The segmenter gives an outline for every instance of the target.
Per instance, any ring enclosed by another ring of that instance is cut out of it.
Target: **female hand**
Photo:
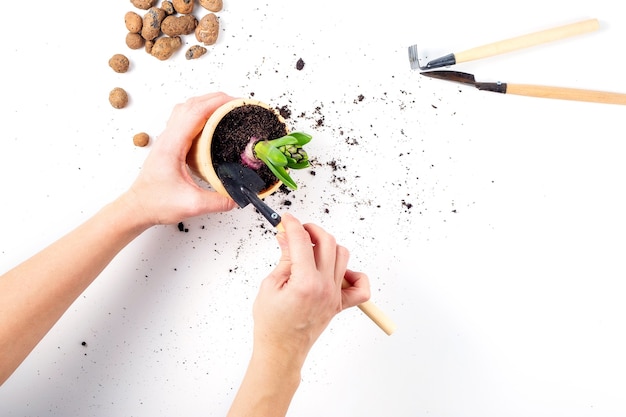
[[[213,212],[228,211],[235,207],[233,200],[215,192],[204,189],[195,183],[188,170],[186,158],[194,138],[199,134],[210,115],[220,106],[234,98],[219,92],[192,98],[175,106],[164,130],[155,142],[151,151],[145,161],[141,172],[124,197],[129,203],[137,206],[147,225],[164,224],[173,224],[187,218]]]
[[[254,327],[253,353],[241,386],[227,416],[251,416],[284,417],[301,379],[301,370],[309,350],[333,317],[343,309],[357,305],[369,299],[370,290],[368,277],[363,273],[355,272],[347,269],[349,254],[347,249],[337,244],[334,237],[318,226],[311,224],[303,225],[291,215],[285,214],[281,219],[286,232],[277,235],[282,254],[279,264],[262,283],[253,307]],[[349,285],[342,290],[344,278]]]
[[[301,225],[293,216],[287,214],[281,219],[286,233],[279,233],[277,237],[282,253],[279,263],[275,269],[263,282],[256,300],[253,313],[255,322],[254,337],[255,348],[294,356],[301,365],[313,344],[336,314],[346,308],[355,306],[369,299],[370,294],[369,281],[366,274],[347,269],[350,251],[336,243],[335,238],[320,227],[312,224]],[[341,289],[344,278],[350,286]]]

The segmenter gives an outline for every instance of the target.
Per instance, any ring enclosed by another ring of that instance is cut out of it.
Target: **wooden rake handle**
[[[554,28],[536,32],[488,44],[470,49],[454,54],[456,63],[460,63],[505,53],[569,37],[594,31],[599,28],[599,24],[598,20],[594,18]]]
[[[375,323],[380,328],[388,335],[390,335],[395,331],[397,327],[395,323],[376,305],[371,301],[369,300],[358,305],[359,309]],[[275,226],[280,233],[285,231],[282,221]],[[342,287],[345,288],[351,285],[344,279],[342,283]]]

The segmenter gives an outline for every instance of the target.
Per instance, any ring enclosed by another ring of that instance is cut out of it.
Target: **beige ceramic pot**
[[[286,126],[285,120],[276,110],[271,108],[266,104],[260,101],[253,99],[234,99],[218,108],[210,117],[207,121],[200,135],[194,139],[190,150],[187,156],[187,162],[193,173],[211,185],[213,189],[223,195],[228,196],[227,192],[223,186],[214,168],[211,153],[211,146],[213,139],[213,134],[217,126],[224,116],[237,107],[247,105],[255,105],[263,107],[272,111],[280,122]],[[264,198],[276,191],[283,184],[278,178],[275,183],[265,189],[258,194],[260,198]]]

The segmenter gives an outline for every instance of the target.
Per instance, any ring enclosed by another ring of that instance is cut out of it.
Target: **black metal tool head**
[[[251,169],[236,163],[224,163],[217,167],[217,174],[226,190],[232,199],[242,208],[251,203],[274,227],[281,223],[281,217],[271,208],[260,199],[257,194],[265,188],[265,183],[259,175],[255,171]]]
[[[507,90],[507,84],[502,82],[477,82],[474,75],[464,72],[445,70],[432,71],[422,72],[419,74],[434,78],[473,86],[480,90],[506,94]]]
[[[435,71],[430,71],[422,72],[419,74],[429,77],[465,84],[472,85],[476,85],[476,81],[474,75],[472,74],[457,71],[443,70],[437,70]]]
[[[217,174],[226,190],[232,199],[241,207],[245,207],[251,202],[249,197],[242,189],[247,189],[255,193],[260,192],[265,187],[265,183],[257,173],[251,169],[236,163],[225,163],[217,166]]]

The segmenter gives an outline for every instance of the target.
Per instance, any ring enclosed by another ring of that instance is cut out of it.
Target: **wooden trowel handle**
[[[358,305],[357,307],[377,325],[381,329],[388,335],[393,334],[397,327],[395,323],[375,304],[369,300]],[[349,287],[350,283],[344,279],[342,285],[343,288]]]
[[[395,331],[397,327],[395,323],[376,305],[371,301],[369,300],[358,305],[359,309],[366,315],[388,335],[391,335]],[[276,225],[276,229],[280,232],[285,232],[282,222]],[[343,288],[351,286],[344,278],[342,285]]]
[[[397,327],[395,323],[376,305],[369,300],[365,302],[358,305],[359,309],[365,314],[380,328],[388,335],[393,334]]]
[[[583,21],[554,28],[528,34],[496,42],[477,47],[460,52],[454,54],[456,63],[460,63],[505,53],[520,49],[562,39],[576,35],[594,31],[599,28],[599,23],[597,19],[589,19]]]
[[[506,83],[506,94],[511,94],[535,97],[579,101],[612,104],[626,105],[626,94],[610,92],[599,91],[570,88],[545,86],[521,84],[514,84]]]

